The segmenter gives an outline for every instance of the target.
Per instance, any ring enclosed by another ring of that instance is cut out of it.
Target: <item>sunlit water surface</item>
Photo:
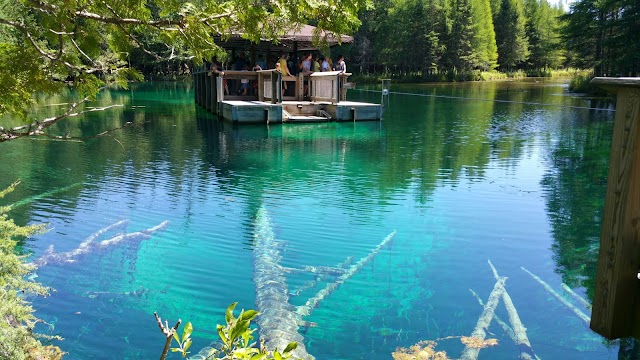
[[[236,300],[241,308],[254,308],[255,293],[252,251],[256,213],[263,206],[270,216],[277,239],[282,242],[282,267],[335,266],[349,257],[363,258],[393,230],[398,230],[392,245],[322,302],[306,320],[318,324],[304,333],[307,350],[319,359],[390,359],[395,348],[450,336],[470,335],[483,309],[468,290],[472,289],[486,301],[496,282],[486,260],[491,260],[501,275],[509,277],[506,287],[527,330],[533,349],[541,359],[616,359],[623,351],[590,331],[588,325],[520,268],[525,267],[586,313],[590,313],[561,288],[563,282],[588,301],[592,297],[613,117],[608,104],[599,104],[567,93],[566,85],[541,81],[410,86],[393,85],[392,91],[422,95],[390,94],[382,122],[265,125],[236,127],[217,123],[212,116],[194,106],[190,84],[160,83],[133,86],[131,90],[108,91],[90,106],[121,104],[125,106],[64,121],[52,132],[84,137],[131,122],[135,125],[86,142],[20,141],[0,144],[0,188],[19,178],[23,183],[4,203],[20,201],[11,214],[19,223],[49,223],[50,232],[26,240],[21,248],[37,260],[52,244],[57,252],[71,251],[93,232],[119,220],[129,219],[128,232],[142,230],[168,220],[169,225],[148,239],[128,241],[78,256],[74,263],[50,263],[37,270],[37,280],[55,289],[47,299],[33,299],[38,315],[51,326],[38,326],[41,332],[62,336],[66,340],[56,342],[74,359],[142,359],[158,357],[165,341],[154,320],[153,311],[172,322],[180,318],[195,326],[193,353],[215,341],[215,325],[224,321],[224,308]],[[487,337],[498,339],[499,345],[481,350],[480,359],[515,359],[520,351],[494,322]],[[286,276],[292,293],[314,278],[312,274],[296,272]],[[457,358],[463,347],[458,339],[438,340],[438,348]],[[381,94],[362,90],[348,92],[349,100],[379,102]],[[64,97],[40,106],[36,115],[43,116],[63,110]],[[322,281],[289,301],[300,306],[327,283]],[[508,321],[504,306],[500,304],[496,314]],[[609,110],[587,109],[598,105]]]

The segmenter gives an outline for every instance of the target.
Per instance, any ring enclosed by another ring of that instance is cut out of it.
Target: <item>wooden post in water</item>
[[[197,105],[198,92],[198,88],[197,75],[195,71],[194,71],[192,75],[193,82],[194,96],[194,101]]]
[[[204,86],[203,79],[204,75],[205,75],[204,71],[198,74],[199,89],[198,96],[198,104],[201,106],[203,106],[203,95],[204,91],[203,84]]]
[[[218,91],[216,78],[218,77],[218,74],[214,72],[211,72],[211,74],[208,78],[208,82],[210,83],[211,90],[211,94],[210,98],[211,106],[210,108],[213,113],[217,115],[218,99]]]
[[[212,86],[210,79],[209,72],[205,72],[204,74],[205,88],[205,98],[204,105],[207,110],[211,110],[211,101],[212,93],[211,84]]]
[[[640,281],[638,277],[640,266],[640,78],[595,78],[591,83],[616,94],[617,100],[615,121],[613,133],[608,181],[605,201],[592,316],[590,326],[596,332],[609,339],[631,336],[640,337]]]

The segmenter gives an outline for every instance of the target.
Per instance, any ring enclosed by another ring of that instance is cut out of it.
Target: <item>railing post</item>
[[[218,73],[212,72],[208,79],[208,81],[210,84],[211,91],[210,102],[210,109],[213,113],[217,114],[217,108],[218,100],[217,102],[218,96],[218,91],[217,82],[216,78],[218,77]]]
[[[302,101],[304,97],[304,75],[301,71],[298,75],[296,83],[297,87],[296,88],[296,97],[298,101]]]
[[[258,87],[257,85],[258,93],[258,101],[263,102],[264,102],[264,76],[262,72],[258,72],[258,81],[257,79]]]
[[[279,87],[277,86],[278,78],[278,72],[274,71],[270,73],[271,77],[271,103],[273,104],[277,103]]]
[[[338,103],[340,100],[340,89],[341,91],[340,82],[340,76],[338,73],[335,78],[335,96],[334,98],[335,102],[333,103]]]
[[[640,78],[595,78],[592,83],[616,94],[617,98],[607,186],[597,269],[592,315],[590,328],[609,339],[631,336],[640,337],[640,281],[638,277],[640,266]]]
[[[215,108],[215,113],[220,116],[221,103],[224,99],[225,92],[224,91],[224,75],[219,75],[219,73],[216,77],[216,82],[217,94]]]

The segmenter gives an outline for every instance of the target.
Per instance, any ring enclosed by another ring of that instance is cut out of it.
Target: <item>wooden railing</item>
[[[608,179],[602,226],[591,322],[590,328],[609,339],[631,336],[640,337],[640,175],[640,78],[595,78],[591,83],[616,94],[616,112],[613,130]]]
[[[335,71],[331,72],[318,72],[308,75],[309,81],[309,86],[310,98],[312,101],[337,103],[346,100],[346,93],[345,86],[347,78],[352,74]]]
[[[338,103],[346,100],[346,91],[345,86],[347,78],[350,74],[338,72],[319,72],[308,75],[286,76],[275,70],[247,71],[210,71],[203,67],[193,72],[195,100],[196,103],[218,114],[220,102],[227,100],[258,101],[277,103],[284,101],[303,101],[306,94],[311,101]],[[242,86],[242,80],[248,80],[248,88],[245,95],[239,93],[243,91]],[[284,91],[285,86],[294,90]]]

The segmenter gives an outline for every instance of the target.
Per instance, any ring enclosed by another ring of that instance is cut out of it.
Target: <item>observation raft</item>
[[[373,121],[380,120],[382,116],[382,104],[346,101],[346,93],[351,84],[346,81],[351,74],[336,71],[286,76],[275,70],[247,71],[228,71],[220,72],[203,70],[193,72],[194,84],[195,102],[220,118],[235,123],[275,123],[345,121]],[[238,95],[242,80],[249,81],[249,89],[245,95]],[[304,96],[307,87],[309,96]]]

